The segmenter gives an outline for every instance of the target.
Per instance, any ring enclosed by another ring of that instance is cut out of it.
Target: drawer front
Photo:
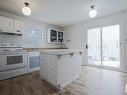
[[[23,67],[25,68],[20,68],[11,70],[7,70],[7,71],[0,72],[0,80],[1,80],[13,77],[27,73],[27,67]]]

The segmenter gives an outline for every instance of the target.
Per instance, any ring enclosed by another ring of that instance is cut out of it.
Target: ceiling
[[[57,25],[65,26],[81,22],[87,20],[92,19],[88,16],[88,12],[89,10],[91,5],[95,5],[95,9],[99,12],[98,13],[97,17],[99,17],[115,13],[125,10],[127,10],[127,0],[0,0],[0,10],[15,14],[20,16],[24,16],[21,11],[21,9],[24,5],[24,2],[28,2],[30,3],[30,7],[32,11],[32,12],[31,16],[28,17],[37,20],[39,20],[46,23]]]

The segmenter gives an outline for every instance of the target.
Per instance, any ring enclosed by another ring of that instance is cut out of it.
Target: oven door
[[[0,56],[0,71],[9,70],[10,69],[19,68],[27,66],[27,53],[22,53],[18,54],[9,54],[5,55],[7,54],[3,55],[5,54],[1,55]]]

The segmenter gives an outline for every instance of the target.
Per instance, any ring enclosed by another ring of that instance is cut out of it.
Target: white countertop
[[[84,50],[76,49],[50,49],[48,50],[40,50],[38,51],[42,54],[48,54],[61,55],[68,54],[78,53],[82,52],[80,53],[84,52]]]

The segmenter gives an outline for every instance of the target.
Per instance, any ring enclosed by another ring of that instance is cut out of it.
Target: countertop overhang
[[[83,53],[84,51],[85,50],[75,49],[53,49],[49,50],[40,50],[38,51],[42,54],[48,54],[59,55],[70,54],[79,53]]]

